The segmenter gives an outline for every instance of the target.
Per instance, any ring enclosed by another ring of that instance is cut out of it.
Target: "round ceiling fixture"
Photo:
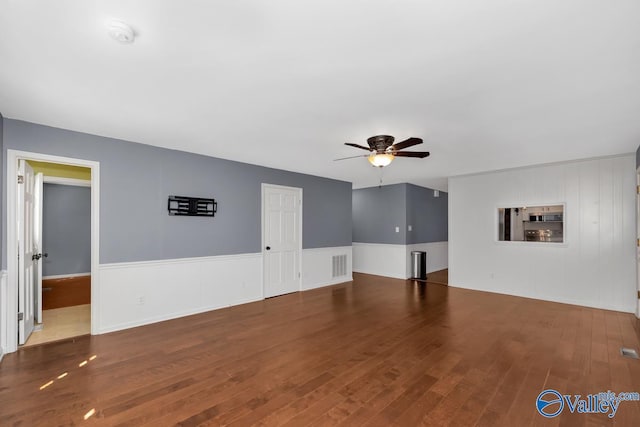
[[[385,154],[371,154],[368,158],[369,161],[373,166],[378,167],[382,167],[387,166],[393,161],[394,157],[394,155],[387,153],[383,153]]]
[[[132,28],[127,24],[123,22],[117,21],[109,21],[107,25],[108,34],[114,39],[119,42],[124,44],[128,44],[133,43],[135,38],[135,34]]]

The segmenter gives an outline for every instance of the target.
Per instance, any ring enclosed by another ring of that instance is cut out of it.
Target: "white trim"
[[[633,296],[636,300],[636,310],[635,314],[638,319],[640,319],[640,246],[636,243],[635,253],[636,263],[636,286],[637,292]],[[636,205],[636,239],[640,239],[640,193],[638,193],[637,189],[640,188],[640,166],[636,166],[636,195],[635,199]]]
[[[448,286],[457,288],[490,293],[531,299],[540,301],[544,301],[585,307],[608,310],[619,312],[632,313],[633,312],[620,307],[620,306],[601,302],[595,303],[591,301],[587,301],[571,298],[555,297],[552,299],[524,292],[508,290],[487,289],[482,287],[460,286],[453,284],[450,282]]]
[[[91,276],[91,272],[85,272],[87,273],[83,273],[67,274],[57,275],[43,276],[42,279],[45,280],[65,279],[70,278],[82,277],[87,276]]]
[[[87,187],[91,187],[91,180],[69,178],[50,176],[44,175],[44,183],[49,184],[53,184],[71,186]]]
[[[261,183],[261,236],[262,270],[262,279],[263,299],[265,294],[264,291],[265,286],[264,269],[265,241],[264,243],[265,205],[264,206],[265,196],[265,189],[268,188],[280,189],[296,191],[299,193],[298,216],[299,220],[299,245],[298,252],[299,266],[298,291],[302,291],[302,279],[303,271],[302,252],[303,230],[303,189],[301,188],[265,183]]]
[[[114,263],[100,266],[100,274],[102,285],[100,302],[101,308],[100,333],[115,331],[255,301],[263,300],[261,269],[262,253],[245,254],[134,262]]]
[[[18,251],[17,244],[16,216],[17,194],[17,165],[18,159],[40,161],[78,166],[91,168],[91,270],[92,274],[91,289],[91,302],[98,301],[100,293],[100,282],[98,273],[99,265],[99,224],[100,202],[100,162],[8,149],[7,154],[7,174],[5,178],[7,185],[7,267],[8,279],[6,307],[7,311],[7,353],[17,351],[18,336],[17,313],[18,309],[17,292],[17,255]],[[91,303],[91,334],[98,334],[100,329],[98,322],[100,315],[99,310],[100,304]]]

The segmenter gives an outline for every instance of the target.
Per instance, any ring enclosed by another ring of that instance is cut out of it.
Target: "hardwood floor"
[[[445,285],[448,285],[448,269],[442,269],[444,270],[440,270],[432,272],[427,275],[427,282],[429,283],[433,283]]]
[[[0,365],[0,425],[45,426],[70,425],[88,425],[116,426],[277,425],[297,426],[318,425],[398,425],[520,426],[525,425],[612,425],[612,420],[601,414],[571,414],[567,409],[557,418],[545,419],[535,411],[536,396],[546,388],[583,396],[609,390],[617,392],[640,391],[640,361],[619,356],[620,346],[639,348],[634,315],[427,284],[356,274],[352,282],[99,336],[90,336],[24,349],[6,356]],[[640,426],[640,402],[622,402],[614,419],[617,426]]]

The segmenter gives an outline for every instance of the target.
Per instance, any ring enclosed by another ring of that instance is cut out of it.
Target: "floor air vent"
[[[639,359],[639,356],[637,351],[633,349],[629,348],[625,348],[623,346],[620,350],[621,355],[627,357],[637,359]]]
[[[346,253],[341,255],[334,255],[332,258],[332,278],[343,276],[347,275],[347,257]]]

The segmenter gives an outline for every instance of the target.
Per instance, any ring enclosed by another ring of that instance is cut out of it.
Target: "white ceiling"
[[[228,0],[60,1],[0,0],[0,111],[6,117],[353,182],[355,187],[377,185],[380,175],[364,158],[333,162],[335,158],[365,153],[342,145],[345,141],[363,144],[368,136],[391,133],[398,141],[411,136],[424,138],[425,144],[411,149],[431,151],[428,159],[397,159],[384,170],[384,183],[408,182],[446,190],[446,176],[565,160],[632,152],[640,143],[640,1],[634,0],[317,0]],[[108,37],[104,22],[114,18],[129,23],[139,35],[133,45],[121,45]]]

